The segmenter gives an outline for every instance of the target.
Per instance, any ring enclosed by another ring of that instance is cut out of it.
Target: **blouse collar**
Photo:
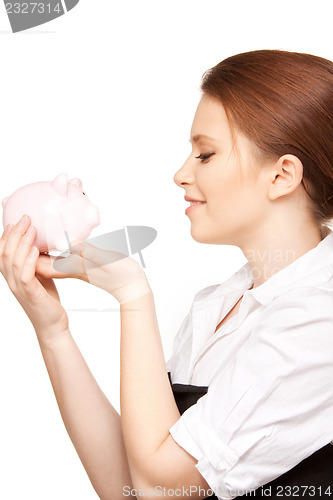
[[[327,236],[318,243],[318,245],[273,275],[258,287],[251,289],[254,281],[251,265],[248,261],[236,272],[228,279],[221,284],[208,287],[201,290],[195,295],[194,301],[197,305],[201,302],[206,302],[227,294],[251,294],[256,301],[263,305],[267,304],[280,294],[296,287],[313,286],[324,288],[333,292],[333,280],[329,281],[333,274],[333,231],[330,231]]]

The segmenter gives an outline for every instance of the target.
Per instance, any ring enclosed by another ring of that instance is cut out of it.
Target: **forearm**
[[[169,434],[170,427],[181,417],[175,401],[166,371],[164,355],[157,321],[153,294],[149,293],[129,303],[120,306],[121,318],[121,363],[120,394],[121,420],[125,445],[131,470],[134,487],[158,486],[163,484],[152,484],[160,479],[160,470],[154,469],[156,453]]]
[[[120,416],[103,393],[92,374],[69,330],[47,339],[41,332],[36,334],[65,427],[94,488],[97,493],[102,500],[117,500],[123,498],[122,487],[132,485],[122,434]]]

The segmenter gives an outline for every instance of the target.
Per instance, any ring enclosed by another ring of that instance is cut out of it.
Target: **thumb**
[[[79,278],[86,274],[84,260],[80,255],[73,254],[65,257],[61,256],[54,257],[52,261],[52,270],[54,277],[70,277]]]
[[[85,261],[85,265],[89,264],[89,268],[99,266],[103,266],[120,260],[129,256],[112,250],[105,250],[84,241],[73,241],[70,246],[70,253],[79,256]]]
[[[36,277],[41,284],[51,296],[58,300],[60,300],[60,298],[56,287],[54,281],[50,278],[46,278],[36,273]]]
[[[85,272],[83,264],[83,259],[79,256],[75,255],[63,256],[40,255],[37,261],[36,266],[36,271],[41,277],[46,278],[77,278],[81,279]]]

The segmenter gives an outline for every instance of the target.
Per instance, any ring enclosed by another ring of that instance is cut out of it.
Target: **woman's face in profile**
[[[267,201],[263,175],[259,175],[265,170],[260,169],[256,160],[251,142],[235,128],[233,137],[223,105],[216,99],[204,94],[199,102],[192,125],[191,136],[192,152],[182,167],[175,173],[174,180],[179,187],[184,188],[186,197],[204,202],[193,207],[187,214],[191,222],[191,235],[196,241],[204,243],[238,245],[254,231],[263,220],[265,213],[265,200]]]

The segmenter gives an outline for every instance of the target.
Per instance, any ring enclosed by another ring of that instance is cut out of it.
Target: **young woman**
[[[210,497],[229,500],[255,489],[255,496],[317,498],[331,496],[322,488],[332,486],[333,390],[333,234],[328,225],[333,218],[333,62],[312,55],[282,51],[266,50],[238,54],[223,61],[203,75],[202,94],[191,129],[192,152],[174,179],[191,205],[186,211],[191,223],[191,234],[197,242],[239,246],[248,262],[224,283],[198,291],[176,337],[172,358],[165,364],[152,293],[142,267],[133,259],[83,243],[72,248],[72,255],[61,261],[42,255],[32,246],[36,232],[28,216],[12,227],[6,227],[0,241],[0,269],[12,291],[33,324],[66,429],[100,499],[119,499],[125,496],[200,499]],[[116,412],[96,382],[71,335],[67,318],[52,278],[80,278],[111,293],[120,302],[121,326],[121,375],[120,396],[121,416]],[[272,489],[263,493],[262,485]]]

